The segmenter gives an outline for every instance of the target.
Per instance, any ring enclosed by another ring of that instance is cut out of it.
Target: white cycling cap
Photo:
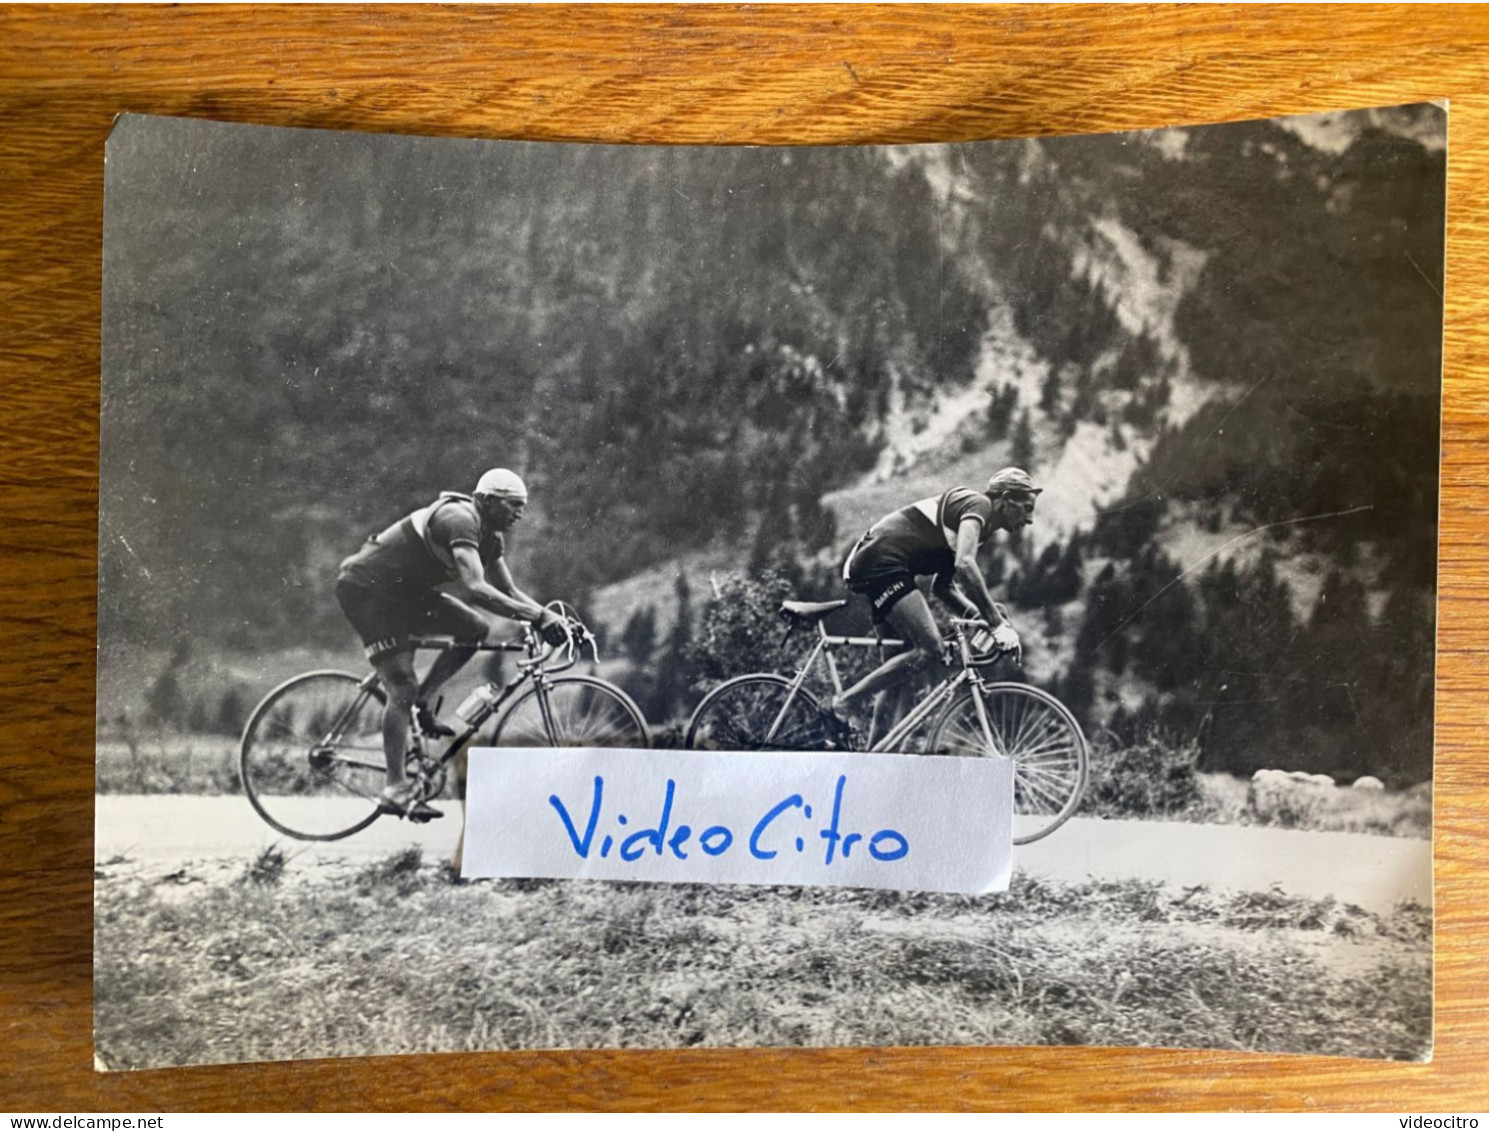
[[[474,492],[477,495],[488,495],[510,499],[526,499],[528,495],[527,489],[522,479],[513,471],[503,468],[487,470],[480,478]]]

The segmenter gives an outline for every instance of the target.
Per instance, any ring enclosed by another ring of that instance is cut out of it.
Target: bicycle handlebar
[[[582,621],[574,610],[563,602],[555,600],[543,606],[562,618],[565,638],[561,644],[549,645],[532,624],[523,624],[524,644],[518,647],[525,648],[531,658],[522,666],[539,667],[549,673],[561,672],[575,666],[581,659],[583,649],[588,646],[595,664],[599,663],[597,639]],[[548,663],[558,653],[563,653],[563,659],[559,665],[550,667]]]
[[[532,624],[522,623],[523,640],[519,641],[501,640],[496,641],[462,642],[449,635],[418,635],[408,637],[408,641],[416,650],[445,651],[455,647],[469,647],[478,652],[526,652],[530,658],[529,663],[545,665],[557,652],[565,653],[562,667],[545,669],[549,671],[564,670],[578,663],[583,649],[588,646],[595,663],[599,663],[598,640],[573,610],[562,601],[553,601],[544,607],[563,618],[565,640],[557,645],[548,645]]]
[[[975,663],[985,663],[989,659],[999,659],[1009,656],[1015,656],[1021,667],[1022,659],[1022,644],[1012,648],[1003,648],[990,641],[989,647],[982,649],[975,648],[971,637],[980,632],[992,633],[994,629],[984,618],[952,618],[951,623],[967,649],[969,658]],[[998,606],[1005,618],[1005,624],[1009,623],[1006,612],[1002,607]]]

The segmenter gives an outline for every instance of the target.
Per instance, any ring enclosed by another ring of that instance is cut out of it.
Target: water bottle
[[[457,708],[455,714],[465,723],[474,725],[479,718],[490,711],[495,699],[495,692],[491,685],[483,684],[474,689]]]

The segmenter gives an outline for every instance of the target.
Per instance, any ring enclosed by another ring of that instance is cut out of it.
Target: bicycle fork
[[[958,622],[955,638],[970,691],[979,727],[989,752],[998,757],[1007,757],[1006,751],[997,743],[994,729],[988,716],[985,696],[987,689],[981,673],[974,664],[969,640],[962,624]]]
[[[979,676],[974,678],[969,682],[972,690],[972,699],[975,709],[979,726],[989,751],[997,757],[1007,758],[1006,751],[1000,747],[996,739],[996,733],[988,716],[984,693],[985,689]]]
[[[552,745],[557,746],[561,745],[554,720],[551,703],[548,696],[548,683],[543,677],[539,676],[535,680],[535,694],[545,734]]]

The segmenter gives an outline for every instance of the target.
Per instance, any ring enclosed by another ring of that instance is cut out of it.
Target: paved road
[[[1375,912],[1386,912],[1405,899],[1429,906],[1432,901],[1431,841],[1347,833],[1328,833],[1249,826],[1117,821],[1076,818],[1041,842],[1015,849],[1015,867],[1034,875],[1057,880],[1156,878],[1180,887],[1200,885],[1240,891],[1266,891],[1274,885],[1293,895],[1321,898],[1330,896]]]
[[[1342,833],[1323,833],[1243,826],[1075,819],[1044,841],[1015,849],[1015,870],[1039,877],[1074,882],[1090,879],[1155,879],[1181,887],[1204,884],[1216,889],[1263,891],[1275,886],[1290,894],[1319,898],[1328,896],[1380,913],[1405,899],[1431,903],[1431,853],[1429,841]],[[385,818],[346,840],[322,843],[290,841],[267,826],[240,796],[103,795],[97,798],[95,858],[102,863],[117,856],[152,864],[178,864],[206,860],[248,860],[272,844],[293,845],[297,860],[374,860],[413,843],[423,847],[426,860],[452,857],[460,832],[459,807],[447,802],[447,817],[421,827]]]

